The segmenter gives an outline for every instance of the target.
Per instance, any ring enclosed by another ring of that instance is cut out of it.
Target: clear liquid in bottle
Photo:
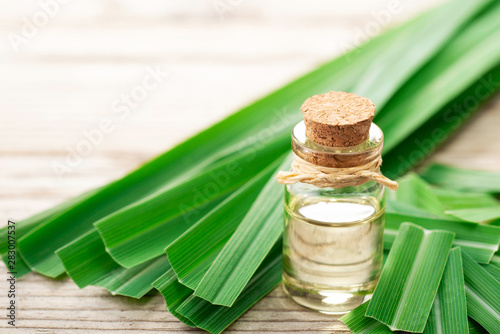
[[[372,293],[378,281],[382,265],[383,250],[384,206],[375,198],[366,197],[340,198],[297,196],[285,205],[284,259],[283,285],[286,293],[298,304],[325,313],[345,313],[360,305],[368,294]]]

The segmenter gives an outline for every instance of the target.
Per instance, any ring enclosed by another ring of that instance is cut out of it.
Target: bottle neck
[[[363,142],[355,146],[345,147],[330,147],[317,144],[306,136],[306,130],[304,122],[299,122],[292,131],[292,149],[296,156],[314,165],[333,168],[348,168],[365,165],[375,160],[379,159],[382,152],[383,144],[383,134],[379,127],[372,123],[370,129],[368,138]]]

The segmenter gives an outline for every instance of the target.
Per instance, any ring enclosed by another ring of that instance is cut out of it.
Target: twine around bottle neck
[[[294,154],[294,158],[291,171],[280,171],[277,175],[278,183],[284,184],[307,183],[322,188],[330,187],[333,188],[339,188],[351,186],[358,186],[372,180],[393,190],[398,190],[398,183],[384,176],[380,172],[380,168],[382,161],[380,150],[377,150],[363,161],[367,162],[361,165],[355,166],[334,168],[317,165],[309,162]]]

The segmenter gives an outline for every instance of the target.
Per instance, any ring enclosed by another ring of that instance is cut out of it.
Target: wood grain
[[[3,226],[8,218],[20,220],[78,194],[120,177],[165,150],[235,110],[340,53],[342,43],[352,43],[357,31],[373,18],[373,12],[384,9],[388,1],[310,1],[301,3],[282,0],[242,2],[220,16],[215,9],[216,1],[92,1],[63,4],[56,15],[15,53],[6,37],[1,53],[0,110],[0,209]],[[184,325],[164,310],[164,301],[158,294],[138,300],[111,296],[103,289],[92,287],[80,290],[68,279],[55,281],[31,273],[18,282],[18,326],[15,333],[178,333],[198,331]],[[347,328],[334,317],[311,312],[299,307],[285,297],[281,289],[277,288],[230,327],[226,333],[262,332],[269,333],[348,333]],[[490,104],[434,156],[432,160],[481,169],[500,171],[499,141],[500,103],[497,99]],[[142,83],[148,68],[158,66],[170,75],[122,120],[113,112],[112,103]],[[96,129],[103,118],[113,119],[115,126],[72,171],[59,178],[52,167],[55,162],[64,162],[69,151],[74,150],[85,137],[85,131]],[[0,4],[0,32],[4,35],[21,32],[24,18],[30,19],[40,8],[37,2]],[[433,1],[404,1],[402,12],[391,19],[391,24],[404,20],[429,6]],[[3,264],[0,268],[0,307],[6,304],[6,270]],[[4,318],[0,315],[0,333],[12,333]]]

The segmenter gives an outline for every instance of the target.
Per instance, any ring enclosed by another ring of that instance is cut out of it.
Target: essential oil
[[[377,198],[345,198],[341,199],[303,196],[290,196],[290,202],[286,204],[284,251],[284,267],[283,280],[285,289],[292,299],[303,306],[323,312],[342,313],[354,308],[362,303],[366,295],[372,293],[377,283],[382,266],[384,210]]]
[[[383,143],[383,132],[372,122],[374,107],[370,100],[352,94],[331,92],[326,94],[314,96],[302,106],[305,121],[298,123],[292,133],[292,146],[295,156],[291,171],[278,174],[278,182],[286,184],[283,261],[283,288],[290,298],[302,306],[325,313],[345,313],[360,305],[375,288],[381,272],[383,256],[383,238],[385,201],[384,197],[385,185],[396,190],[398,184],[380,175],[381,154]]]

